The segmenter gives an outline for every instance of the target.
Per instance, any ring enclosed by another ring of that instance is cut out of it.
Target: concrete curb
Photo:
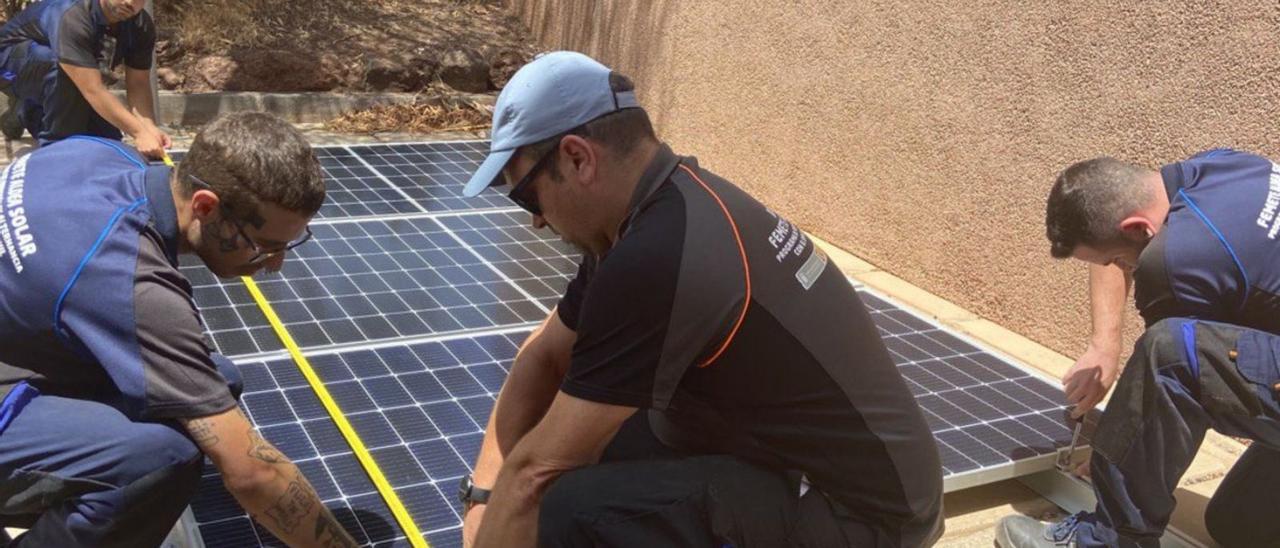
[[[312,92],[290,93],[232,92],[181,93],[161,90],[159,98],[159,116],[164,125],[200,126],[223,114],[242,111],[266,111],[274,113],[294,124],[325,123],[349,111],[365,109],[380,105],[425,102],[437,104],[475,102],[490,106],[497,100],[494,94],[480,94],[458,93],[451,95],[433,95],[414,93],[376,93],[356,92],[346,93]],[[125,92],[116,90],[116,95],[123,98]]]
[[[876,290],[889,295],[948,326],[978,340],[994,349],[1056,378],[1060,378],[1073,365],[1074,360],[907,282],[811,234],[813,239],[846,275]],[[1172,525],[1209,546],[1215,546],[1204,527],[1203,520],[1205,505],[1245,447],[1234,439],[1209,431],[1195,459],[1184,475],[1175,494],[1179,502],[1172,518]]]

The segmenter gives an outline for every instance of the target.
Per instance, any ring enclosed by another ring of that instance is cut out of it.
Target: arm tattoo
[[[321,546],[328,548],[356,548],[356,544],[327,509],[322,509],[316,520],[314,536]]]
[[[250,442],[250,446],[248,452],[248,456],[252,457],[265,462],[274,464],[288,461],[287,457],[273,445],[262,437],[256,428],[250,428],[248,432]]]
[[[212,421],[204,419],[195,419],[187,421],[186,426],[197,446],[203,449],[211,447],[215,445],[219,442],[219,438],[214,431]]]
[[[266,510],[266,514],[271,517],[284,533],[289,534],[301,523],[302,519],[310,513],[316,504],[317,496],[305,483],[300,474],[288,486],[286,492],[278,499],[274,505]]]

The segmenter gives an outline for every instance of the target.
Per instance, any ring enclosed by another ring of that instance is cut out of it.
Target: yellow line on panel
[[[251,278],[243,276],[242,280],[308,382],[345,438],[406,534],[413,548],[430,548],[398,496],[345,416],[269,303]]]

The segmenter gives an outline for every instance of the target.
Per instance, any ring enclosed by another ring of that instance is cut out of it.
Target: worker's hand
[[[171,141],[168,135],[153,126],[143,128],[138,135],[134,135],[134,144],[138,151],[148,158],[154,160],[160,160],[163,158],[167,145],[171,145]]]
[[[486,504],[473,505],[464,515],[463,530],[463,544],[464,548],[471,548],[475,543],[476,538],[484,512]]]
[[[168,134],[162,131],[157,128],[156,131],[160,134],[162,142],[162,148],[167,150],[173,147],[172,138]]]
[[[1073,405],[1072,418],[1079,419],[1095,407],[1107,394],[1117,378],[1119,371],[1119,354],[1118,349],[1101,348],[1091,343],[1083,354],[1067,372],[1062,380],[1068,404]]]
[[[1091,480],[1090,467],[1092,452],[1090,451],[1085,454],[1085,458],[1073,469],[1072,474],[1080,478],[1087,480]]]

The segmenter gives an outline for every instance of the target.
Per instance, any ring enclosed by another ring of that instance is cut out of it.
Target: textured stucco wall
[[[1153,166],[1213,146],[1233,146],[1275,156],[1280,149],[1280,6],[1273,0],[1213,2],[840,1],[831,0],[505,0],[510,9],[527,23],[544,47],[582,50],[635,77],[663,138],[744,187],[809,230],[914,283],[1068,355],[1078,355],[1088,330],[1085,269],[1080,263],[1051,261],[1043,234],[1043,202],[1055,173],[1073,161],[1107,153]]]

